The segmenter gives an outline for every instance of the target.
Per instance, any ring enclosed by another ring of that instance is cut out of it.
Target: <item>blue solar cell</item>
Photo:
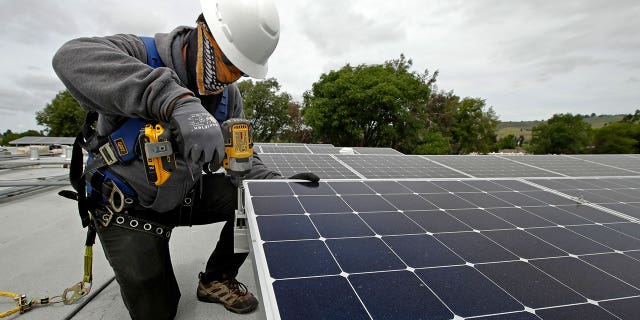
[[[404,212],[407,216],[429,232],[434,233],[464,231],[470,231],[473,229],[454,218],[446,212],[437,210],[438,211],[414,211]]]
[[[585,263],[577,258],[569,257],[535,260],[530,263],[532,264],[589,299],[598,300],[626,297],[632,296],[640,294],[640,290],[634,288],[596,268]]]
[[[453,315],[423,284],[416,275],[408,271],[390,272],[350,275],[349,279],[370,313],[373,319],[428,319],[432,320],[451,319]]]
[[[539,227],[551,226],[555,226],[556,224],[531,213],[527,210],[516,208],[510,207],[512,208],[505,208],[487,209],[487,211],[494,215],[499,217],[504,220],[518,227],[524,228]]]
[[[342,198],[349,206],[357,212],[370,212],[389,211],[393,211],[397,210],[380,196],[376,195],[343,195]]]
[[[640,224],[636,223],[626,222],[628,223],[618,223],[606,224],[607,227],[614,229],[625,234],[637,238],[635,239],[640,239]]]
[[[263,183],[254,183],[250,185],[249,190],[252,196],[280,196],[293,195],[293,192],[289,186],[289,184],[283,183],[272,183],[267,182]]]
[[[485,317],[473,318],[475,320],[539,320],[541,319],[534,314],[526,312],[517,312],[515,313],[511,313]]]
[[[638,272],[640,269],[640,261],[631,258],[623,254],[617,253],[610,254],[606,254],[582,256],[579,258],[622,280],[640,289],[640,273]]]
[[[375,234],[371,230],[362,220],[358,215],[352,214],[318,214],[310,217],[313,222],[322,236],[326,238],[358,237],[368,236],[372,236]]]
[[[524,310],[524,307],[498,287],[474,268],[467,266],[459,266],[457,267],[448,267],[416,270],[416,273],[455,314],[466,317]],[[468,289],[473,287],[473,291]]]
[[[438,208],[418,195],[412,194],[394,194],[392,195],[385,195],[382,197],[389,202],[394,206],[400,210],[430,210]]]
[[[509,203],[514,206],[528,207],[531,206],[535,207],[536,206],[546,206],[545,203],[533,198],[528,196],[525,194],[517,192],[496,192],[494,193],[490,193],[494,196]]]
[[[563,250],[575,255],[594,253],[604,253],[613,251],[613,250],[595,242],[589,239],[564,228],[556,227],[552,227],[548,228],[544,228],[528,229],[527,231],[540,238],[550,243]]]
[[[328,319],[345,320],[361,320],[370,319],[345,277],[335,276],[330,277],[283,280],[275,281],[273,285],[281,318],[283,320],[295,319],[316,320]]]
[[[473,263],[494,262],[499,261],[518,260],[518,257],[510,253],[479,233],[473,232],[462,232],[460,233],[450,233],[436,234],[435,237],[442,242],[459,255],[466,261]]]
[[[567,225],[588,224],[593,222],[591,221],[573,214],[569,212],[558,207],[553,207],[546,206],[542,207],[528,207],[524,209],[540,217],[553,222],[559,225]]]
[[[537,314],[544,320],[565,320],[569,319],[592,320],[620,320],[600,307],[592,304],[581,304],[577,305],[547,309],[537,311]]]
[[[285,215],[283,216],[260,216],[256,218],[261,227],[260,230],[260,236],[262,240],[267,241],[289,240],[318,239],[319,235],[308,217],[304,215]]]
[[[476,268],[524,305],[531,308],[539,308],[586,302],[586,299],[557,281],[525,262],[516,261],[512,262],[489,264],[476,265]]]
[[[317,240],[309,240],[306,241],[268,242],[263,245],[266,259],[269,267],[269,272],[272,278],[277,279],[299,277],[304,277],[326,275],[335,275],[341,272],[323,241]]]
[[[598,304],[603,308],[607,310],[617,316],[621,319],[628,320],[636,319],[638,316],[638,310],[640,310],[640,297],[636,297],[634,298],[614,300],[601,302]]]
[[[370,181],[366,185],[375,191],[380,194],[387,194],[406,193],[411,192],[399,183],[394,181]]]
[[[335,191],[332,190],[327,183],[323,182],[316,183],[308,182],[297,182],[295,183],[290,183],[290,185],[296,195],[334,195]]]
[[[406,267],[379,238],[350,238],[348,239],[329,239],[326,242],[341,267],[344,271],[349,273],[360,272],[368,272],[386,270],[404,269]]]
[[[297,199],[293,197],[281,196],[276,197],[252,197],[253,208],[256,215],[269,215],[292,214],[303,214],[304,211]]]
[[[461,210],[452,210],[448,211],[449,214],[465,223],[474,229],[479,230],[511,229],[516,227],[491,214],[486,211],[478,209],[463,209]]]
[[[305,209],[309,213],[339,213],[354,212],[340,197],[333,195],[335,196],[299,196],[298,198],[300,202]]]
[[[403,185],[408,188],[415,193],[447,193],[448,191],[442,188],[438,187],[435,183],[427,181],[400,181],[399,183]]]
[[[482,208],[497,208],[512,207],[510,204],[491,195],[487,193],[474,192],[472,193],[460,193],[456,195],[461,198],[471,203],[477,207]]]
[[[623,234],[606,227],[598,225],[584,225],[582,226],[571,226],[567,228],[582,235],[611,248],[617,250],[625,251],[630,250],[640,250],[640,240]]]
[[[345,195],[348,194],[375,194],[375,191],[368,187],[362,182],[329,182],[328,184],[335,190],[337,194]]]
[[[372,213],[361,213],[360,216],[378,235],[388,235],[411,234],[424,233],[424,230],[418,225],[403,214],[399,212],[376,212]]]
[[[439,208],[444,209],[458,209],[473,208],[477,208],[477,206],[468,202],[457,196],[452,194],[423,194],[422,196],[427,200],[432,203]]]
[[[381,239],[409,266],[413,268],[417,268],[464,264],[464,261],[432,236],[428,235],[406,235],[402,236],[386,236]]]
[[[567,256],[567,253],[541,240],[522,230],[502,230],[498,231],[490,231],[482,232],[483,234],[518,256],[527,259],[531,259],[548,257]]]

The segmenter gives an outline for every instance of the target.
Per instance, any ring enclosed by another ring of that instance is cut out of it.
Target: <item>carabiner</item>
[[[111,207],[116,213],[120,213],[123,210],[125,202],[125,197],[123,193],[118,187],[116,183],[112,180],[110,180],[112,185],[112,189],[108,200]],[[116,206],[116,200],[114,200],[116,194],[119,198],[117,202],[119,203]]]

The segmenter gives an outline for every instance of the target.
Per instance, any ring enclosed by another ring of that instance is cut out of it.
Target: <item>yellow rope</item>
[[[20,305],[19,305],[14,308],[8,311],[7,311],[0,313],[0,318],[3,318],[18,312],[20,312],[21,308]],[[9,292],[4,292],[0,291],[0,296],[3,296],[8,297],[12,299],[17,300],[19,299],[19,295]]]

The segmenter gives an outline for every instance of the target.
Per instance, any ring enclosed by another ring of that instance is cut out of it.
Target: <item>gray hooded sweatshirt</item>
[[[167,128],[174,101],[186,94],[194,94],[186,88],[187,72],[182,57],[182,49],[188,33],[194,28],[186,27],[179,27],[168,33],[155,34],[156,47],[165,67],[154,69],[146,64],[147,58],[146,48],[138,36],[125,34],[103,37],[81,38],[69,41],[58,50],[53,59],[53,68],[66,87],[84,109],[100,113],[96,129],[99,135],[107,135],[115,131],[124,118],[135,117],[159,122]],[[137,193],[139,202],[142,206],[160,212],[166,212],[180,205],[184,197],[200,178],[202,174],[200,170],[190,170],[179,154],[176,160],[177,168],[163,185],[158,187],[147,182],[144,164],[140,158],[126,165],[117,163],[108,167],[117,175],[129,184]],[[229,118],[244,118],[242,99],[236,85],[229,85]],[[282,178],[280,174],[269,170],[254,154],[253,169],[245,178],[250,179],[261,179]],[[211,113],[215,112],[217,105],[202,105]],[[199,101],[197,97],[187,98]]]

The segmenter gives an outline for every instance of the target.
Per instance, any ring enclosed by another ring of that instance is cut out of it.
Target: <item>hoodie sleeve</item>
[[[168,121],[167,111],[176,99],[186,94],[192,94],[189,90],[183,87],[176,73],[169,68],[163,67],[154,69],[146,64],[147,56],[144,44],[138,36],[121,34],[105,37],[81,38],[69,41],[56,52],[52,62],[55,72],[73,96],[86,109],[104,114]]]

